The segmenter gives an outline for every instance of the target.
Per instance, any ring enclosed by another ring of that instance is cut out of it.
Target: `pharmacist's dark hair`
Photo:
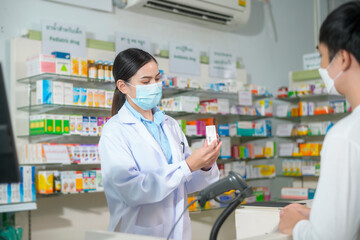
[[[119,53],[116,57],[114,61],[113,68],[113,74],[116,84],[120,79],[128,83],[132,77],[137,73],[139,69],[149,62],[153,61],[157,63],[156,59],[149,53],[140,49],[134,48],[129,48]],[[120,91],[115,84],[115,90],[113,98],[112,109],[112,116],[116,115],[125,102],[126,98],[124,94]]]
[[[328,47],[329,53],[329,62],[333,59],[339,50],[345,50],[352,54],[356,59],[359,64],[360,62],[360,0],[345,3],[330,13],[322,24],[320,29],[319,42],[324,44]]]

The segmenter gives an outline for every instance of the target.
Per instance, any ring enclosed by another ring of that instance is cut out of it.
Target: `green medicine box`
[[[53,133],[58,135],[62,135],[63,133],[63,120],[62,116],[56,115],[54,115],[54,126]]]
[[[68,116],[62,116],[62,133],[65,134],[69,134],[70,132],[70,117]]]
[[[54,126],[54,120],[51,116],[47,115],[37,115],[35,116],[31,116],[30,119],[30,135],[53,134]]]

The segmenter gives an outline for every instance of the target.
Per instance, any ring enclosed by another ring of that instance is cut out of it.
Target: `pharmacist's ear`
[[[127,87],[124,81],[120,79],[118,79],[116,84],[118,89],[120,89],[118,90],[124,94],[127,94]]]

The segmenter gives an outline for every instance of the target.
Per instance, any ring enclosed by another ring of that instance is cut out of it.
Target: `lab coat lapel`
[[[121,117],[121,121],[128,124],[134,124],[137,132],[144,138],[145,142],[151,144],[151,145],[160,156],[167,162],[164,154],[159,144],[150,133],[143,123],[132,114],[125,105],[119,110],[119,116]]]
[[[163,122],[163,128],[166,135],[168,139],[170,146],[172,154],[172,159],[174,164],[175,163],[180,162],[182,159],[182,152],[180,151],[181,147],[181,142],[178,141],[180,140],[174,137],[177,136],[177,132],[176,131],[170,124],[166,115]]]

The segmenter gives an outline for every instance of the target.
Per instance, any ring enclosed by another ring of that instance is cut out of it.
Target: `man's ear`
[[[120,89],[118,90],[124,94],[127,94],[127,90],[128,90],[124,81],[120,79],[118,79],[116,84],[118,89]]]
[[[339,54],[341,58],[341,68],[344,72],[345,71],[349,68],[350,68],[351,64],[351,54],[346,50],[340,50]]]

